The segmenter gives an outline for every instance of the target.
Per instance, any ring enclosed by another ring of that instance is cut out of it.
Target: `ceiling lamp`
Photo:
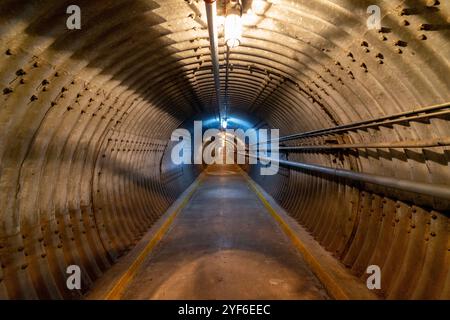
[[[226,45],[230,48],[234,48],[240,45],[242,36],[242,5],[240,0],[233,0],[228,3],[226,10],[226,15],[224,25],[224,31],[225,41]]]
[[[223,119],[221,124],[223,129],[227,129],[228,125],[228,121],[225,119]]]

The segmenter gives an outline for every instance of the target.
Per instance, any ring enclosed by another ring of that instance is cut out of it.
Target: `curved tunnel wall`
[[[0,261],[0,298],[39,298],[76,297],[65,288],[65,268],[73,263],[83,267],[85,290],[119,257],[129,249],[197,174],[171,167],[166,173],[161,164],[172,130],[197,113],[214,113],[214,87],[203,1],[183,0],[27,1],[7,0],[0,3],[0,84],[2,88],[0,115]],[[229,109],[255,114],[284,135],[340,125],[449,101],[449,25],[450,4],[445,1],[393,0],[363,1],[338,0],[257,1],[245,1],[245,21],[242,45],[231,52],[228,97]],[[282,169],[277,177],[263,179],[253,174],[319,241],[362,278],[368,263],[378,263],[387,273],[386,286],[380,294],[388,298],[449,297],[448,204],[437,199],[424,199],[299,171]],[[364,149],[343,153],[318,152],[288,153],[289,159],[431,183],[449,184],[448,147],[428,149]],[[448,119],[443,115],[429,119],[311,138],[300,143],[358,143],[420,140],[450,135]],[[66,7],[76,3],[82,10],[82,30],[66,29]],[[367,6],[377,4],[382,10],[382,30],[367,30]],[[224,66],[224,44],[220,38],[220,59]],[[221,82],[225,86],[225,69],[221,67]]]

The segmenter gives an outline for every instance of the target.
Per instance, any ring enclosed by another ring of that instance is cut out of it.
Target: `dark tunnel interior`
[[[154,264],[143,262],[142,277],[170,292],[196,289],[193,283],[180,288],[172,283],[186,276],[200,288],[210,288],[200,280],[226,272],[221,292],[233,292],[232,282],[249,288],[248,298],[298,298],[295,292],[305,292],[304,299],[450,299],[450,167],[450,0],[216,0],[0,0],[0,299],[73,299],[98,298],[117,278],[119,271],[159,227],[166,226],[166,218],[188,193],[191,200],[179,213],[160,246]],[[194,136],[194,121],[202,121],[205,129],[279,130],[279,170],[273,175],[261,175],[264,164],[220,165],[203,163],[173,163],[171,156],[178,141],[170,138],[177,129]],[[233,4],[241,9],[242,35],[238,47],[227,46],[224,24]],[[206,9],[209,2],[215,9],[218,57],[215,62]],[[82,289],[72,290],[67,287],[67,266],[80,266]],[[142,293],[136,280],[121,298],[165,298],[165,294]],[[368,266],[380,266],[382,288],[367,289]],[[67,8],[73,4],[81,8],[81,28],[69,29]],[[370,6],[380,8],[380,27],[369,29]],[[289,241],[294,233],[305,238],[299,258]],[[270,260],[282,280],[271,277]],[[345,289],[337,289],[329,283],[339,283]],[[258,287],[262,277],[269,285]],[[218,264],[223,258],[229,269]]]

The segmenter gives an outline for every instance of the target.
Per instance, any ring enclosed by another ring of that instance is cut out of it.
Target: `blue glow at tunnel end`
[[[225,129],[229,127],[236,127],[244,129],[252,128],[253,126],[254,125],[250,122],[239,118],[233,117],[231,117],[221,121],[217,118],[211,118],[203,121],[203,125],[209,127],[219,127]]]

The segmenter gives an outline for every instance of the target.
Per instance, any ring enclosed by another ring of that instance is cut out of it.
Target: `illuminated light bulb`
[[[228,123],[228,121],[226,120],[222,120],[222,123],[221,124],[223,129],[227,129]]]
[[[239,46],[241,41],[242,33],[242,23],[241,18],[239,15],[235,14],[231,14],[227,16],[226,15],[224,28],[225,38],[225,42],[229,48],[233,48]]]

